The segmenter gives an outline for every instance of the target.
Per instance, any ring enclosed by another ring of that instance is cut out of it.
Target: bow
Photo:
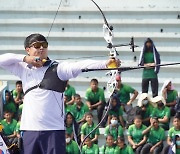
[[[117,59],[118,54],[119,55],[116,49],[116,47],[127,46],[131,46],[132,51],[134,52],[134,47],[137,47],[134,44],[134,40],[135,39],[131,38],[131,42],[128,44],[122,44],[114,45],[113,42],[113,36],[114,38],[113,31],[113,27],[109,25],[105,16],[102,10],[101,9],[94,0],[91,0],[96,6],[99,10],[104,20],[103,29],[104,38],[108,45],[107,46],[110,52],[109,56],[113,59]],[[98,128],[105,119],[107,115],[111,105],[111,98],[114,93],[117,86],[116,76],[119,74],[116,63],[112,63],[112,64],[108,66],[108,70],[110,71],[105,74],[110,76],[109,82],[108,80],[106,88],[107,89],[107,93],[109,98],[108,102],[108,106],[105,113],[104,114],[101,120],[93,130],[87,135],[85,137],[82,142],[80,146],[81,149],[85,141],[91,134],[92,133]],[[84,69],[86,70],[82,70],[82,72],[86,72],[88,70]]]

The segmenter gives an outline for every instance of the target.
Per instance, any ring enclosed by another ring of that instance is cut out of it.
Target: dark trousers
[[[142,149],[144,145],[140,145],[142,146],[138,146],[134,151],[135,151],[135,154],[140,154]]]
[[[149,81],[151,84],[152,93],[153,97],[158,96],[158,89],[159,85],[158,80],[157,78],[151,78],[153,79],[150,78],[148,79],[143,79],[142,82],[142,93],[148,93],[149,85]]]
[[[22,149],[21,154],[65,154],[66,152],[65,136],[65,132],[64,130],[61,130],[57,131],[25,131],[23,134]]]
[[[149,154],[150,152],[150,150],[153,145],[150,143],[146,143],[142,149],[141,152],[141,154]],[[163,147],[163,144],[160,145],[154,149],[154,150],[153,154],[158,154],[162,151]]]
[[[98,122],[100,122],[102,118],[103,113],[105,105],[103,102],[100,106],[99,104],[96,109],[97,109]]]

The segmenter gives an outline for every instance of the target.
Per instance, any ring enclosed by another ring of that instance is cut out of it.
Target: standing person
[[[86,97],[86,103],[89,108],[90,111],[96,109],[97,109],[98,121],[99,122],[100,122],[103,114],[104,106],[105,108],[105,103],[104,90],[98,87],[98,80],[96,79],[92,79],[90,82],[90,88],[87,89],[85,99]]]
[[[31,34],[25,40],[24,45],[27,55],[7,53],[7,54],[0,55],[0,67],[9,71],[20,78],[22,81],[25,94],[23,102],[24,104],[22,114],[21,124],[20,129],[24,131],[23,136],[23,153],[28,154],[38,153],[39,154],[65,154],[66,145],[65,140],[64,110],[63,95],[66,85],[66,81],[70,79],[78,76],[82,71],[82,69],[89,68],[105,68],[113,62],[117,62],[118,67],[120,62],[117,60],[111,59],[106,62],[100,62],[89,60],[73,63],[68,63],[64,62],[58,63],[48,58],[48,43],[46,39],[43,35],[39,34]]]
[[[177,90],[175,90],[171,80],[166,80],[163,85],[161,91],[162,96],[163,96],[166,101],[166,106],[170,108],[171,117],[172,115],[173,117],[176,113],[175,108],[176,102],[178,95],[178,94]]]
[[[151,84],[152,93],[153,97],[154,97],[158,95],[158,85],[159,87],[158,79],[158,75],[157,75],[159,71],[160,67],[159,66],[155,67],[152,67],[158,64],[160,64],[160,56],[153,42],[150,38],[147,38],[145,41],[143,49],[141,52],[139,60],[139,66],[145,66],[144,71],[143,69],[142,82],[142,93],[148,93],[149,85],[149,81]]]

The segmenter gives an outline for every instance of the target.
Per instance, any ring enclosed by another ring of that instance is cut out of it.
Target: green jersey
[[[170,109],[169,108],[165,106],[164,108],[160,109],[158,107],[153,109],[151,116],[152,117],[156,117],[161,119],[165,117],[166,116],[168,118],[170,118]],[[169,126],[169,122],[163,124],[166,125],[168,127]]]
[[[131,136],[133,141],[138,144],[143,138],[143,137],[146,136],[141,133],[147,128],[145,125],[143,125],[139,128],[136,127],[135,124],[133,124],[129,126],[127,134],[129,136]]]
[[[98,88],[96,92],[93,92],[91,88],[88,88],[86,92],[86,94],[85,99],[91,103],[91,105],[95,104],[100,101],[105,102],[104,90],[100,88]]]
[[[167,92],[167,96],[166,103],[168,103],[172,102],[177,99],[178,95],[178,92],[175,90],[171,90]]]
[[[71,125],[72,126],[68,126],[66,127],[66,131],[68,134],[72,134],[73,132],[73,126]]]
[[[82,154],[98,154],[99,152],[99,150],[98,145],[94,144],[91,145],[93,146],[89,147],[86,145],[83,146],[82,150]]]
[[[124,136],[123,131],[123,129],[121,125],[117,125],[117,127],[112,127],[111,125],[107,125],[109,126],[106,126],[104,135],[106,136],[110,134],[112,135],[114,140],[116,141],[118,137],[123,137]]]
[[[16,125],[15,131],[17,132],[15,133],[20,133],[20,123],[22,122],[18,121]]]
[[[3,126],[3,131],[4,135],[8,136],[13,134],[15,130],[17,123],[18,122],[14,119],[12,119],[11,123],[7,123],[6,119],[5,119],[1,121],[1,123]]]
[[[6,102],[6,104],[4,104],[3,110],[5,111],[9,111],[13,113],[17,112],[16,111],[16,106],[14,102]]]
[[[68,84],[65,90],[64,95],[66,95],[68,97],[68,101],[70,101],[72,99],[72,95],[73,97],[76,93],[75,88],[69,85]]]
[[[79,154],[80,153],[78,147],[77,143],[75,141],[71,140],[70,143],[66,144],[66,154]]]
[[[14,100],[18,95],[18,93],[15,88],[12,92],[12,93]],[[20,95],[20,99],[22,99],[24,96],[23,90]]]
[[[123,115],[123,111],[122,107],[119,107],[119,108],[118,112],[115,111],[111,109],[109,110],[108,115],[116,115],[118,117]]]
[[[121,149],[120,147],[120,153],[118,154],[134,154],[134,152],[131,146],[127,145],[125,145],[124,148]]]
[[[110,147],[106,145],[107,146],[102,146],[99,150],[99,154],[119,154],[120,152],[119,151],[119,147],[117,146],[112,146]]]
[[[143,77],[142,78],[144,79],[147,78],[145,79],[150,78],[157,78],[157,74],[154,72],[154,68],[144,68],[143,73]],[[144,64],[150,63],[154,63],[154,56],[153,52],[145,52],[144,55]]]
[[[91,132],[96,126],[94,123],[90,126],[91,125],[88,125],[87,121],[86,123],[82,125],[80,133],[81,134],[85,135],[85,136]],[[92,139],[96,136],[94,135],[99,135],[100,134],[99,129],[100,128],[97,129],[91,133],[89,137]]]
[[[172,140],[175,136],[176,135],[180,134],[180,130],[176,130],[175,127],[171,127],[168,132],[168,138],[169,136]]]
[[[152,105],[148,103],[146,109],[145,113],[143,115],[143,119],[145,119],[149,117],[150,117],[151,114],[153,110],[153,106]]]
[[[149,133],[147,142],[150,143],[152,143],[154,145],[159,142],[164,140],[165,138],[165,132],[163,128],[161,127],[160,127],[157,129],[151,128],[150,132]]]
[[[88,106],[86,104],[82,103],[80,108],[77,107],[77,104],[74,104],[72,107],[72,111],[76,121],[79,122],[77,121],[81,120],[84,116],[89,110]]]
[[[127,104],[127,103],[130,99],[130,94],[134,93],[135,91],[135,89],[130,86],[125,84],[121,84],[120,90],[118,92],[119,98],[121,103]]]

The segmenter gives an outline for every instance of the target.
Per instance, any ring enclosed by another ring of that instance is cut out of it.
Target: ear
[[[25,50],[29,56],[29,50],[31,49],[27,47]]]

